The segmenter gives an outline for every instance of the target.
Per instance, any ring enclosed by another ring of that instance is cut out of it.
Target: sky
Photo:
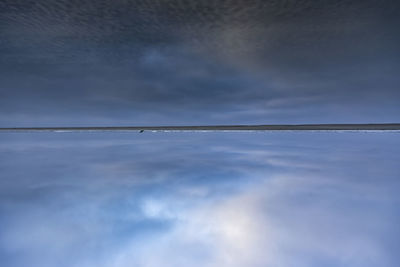
[[[396,267],[399,261],[400,185],[399,149],[400,141],[398,133],[333,133],[323,132],[251,133],[38,133],[3,134],[0,143],[0,166],[2,177],[0,181],[0,258],[3,266],[12,267],[65,267],[155,267],[159,266],[174,267],[198,266],[215,267],[272,267],[307,266]]]
[[[395,267],[399,265],[400,225],[400,143],[399,132],[212,132],[138,133],[134,132],[62,133],[4,133],[0,133],[0,265],[6,267],[290,267]],[[400,115],[399,35],[400,5],[398,1],[380,0],[348,1],[262,0],[0,0],[0,127],[28,127],[255,124],[316,123],[398,123]]]

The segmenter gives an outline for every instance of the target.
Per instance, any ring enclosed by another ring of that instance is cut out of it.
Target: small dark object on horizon
[[[110,131],[108,132],[117,131],[138,131],[142,133],[145,131],[159,132],[172,131],[252,131],[400,131],[400,123],[378,123],[374,124],[303,124],[269,125],[212,125],[178,126],[132,126],[86,127],[24,127],[4,128],[0,127],[0,133],[13,132],[93,132]]]

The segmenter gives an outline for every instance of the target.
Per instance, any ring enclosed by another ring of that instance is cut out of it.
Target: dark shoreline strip
[[[106,127],[22,127],[0,128],[0,132],[60,132],[87,132],[120,131],[198,131],[386,131],[384,130],[393,131],[400,130],[400,123],[386,123],[384,124],[298,124],[276,125],[220,125],[198,126],[128,126]]]

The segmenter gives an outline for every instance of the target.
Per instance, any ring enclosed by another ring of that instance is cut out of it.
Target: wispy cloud
[[[2,261],[13,267],[29,264],[44,266],[97,266],[112,267],[142,266],[287,266],[319,266],[323,264],[330,266],[396,266],[397,215],[398,161],[396,150],[398,139],[395,133],[379,134],[340,133],[314,134],[289,133],[283,134],[227,133],[183,134],[121,134],[111,137],[106,134],[23,135],[18,138],[5,139],[1,146],[1,166],[2,171],[0,216],[1,220],[0,247]],[[15,145],[24,143],[25,150]]]

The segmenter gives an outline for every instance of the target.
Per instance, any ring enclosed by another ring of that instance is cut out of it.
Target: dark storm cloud
[[[119,1],[0,1],[0,65],[1,75],[0,86],[1,124],[5,126],[38,124],[43,125],[67,124],[71,125],[94,124],[186,124],[300,122],[393,122],[399,114],[396,101],[399,97],[397,70],[399,57],[397,29],[399,6],[396,1],[164,1]]]

